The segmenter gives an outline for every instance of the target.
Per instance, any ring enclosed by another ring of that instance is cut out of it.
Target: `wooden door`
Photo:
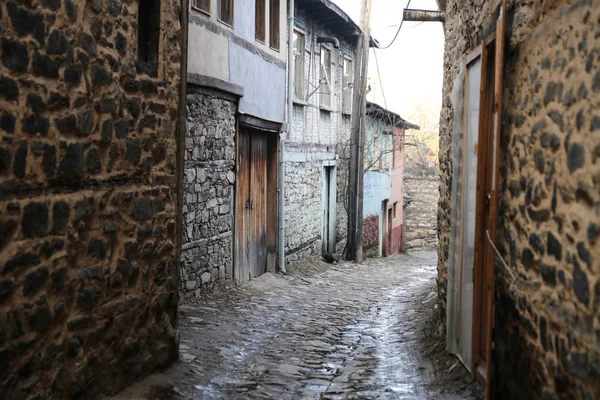
[[[323,170],[323,221],[322,244],[322,250],[323,254],[333,254],[335,251],[336,229],[336,187],[335,166],[325,166]]]
[[[266,272],[267,256],[267,135],[261,133],[241,128],[238,137],[238,169],[236,203],[236,241],[235,245],[236,263],[236,278],[239,282],[243,283]]]

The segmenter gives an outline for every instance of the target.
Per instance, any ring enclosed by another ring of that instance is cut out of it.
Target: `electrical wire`
[[[379,49],[382,50],[386,49],[392,46],[399,34],[403,24],[404,20],[404,18],[403,18],[394,37],[389,45],[381,47],[380,45]],[[406,7],[404,7],[404,9],[408,8],[410,4],[411,0],[408,0]]]

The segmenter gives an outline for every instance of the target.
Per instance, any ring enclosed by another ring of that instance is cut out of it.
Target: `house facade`
[[[419,127],[406,121],[396,114],[375,103],[367,102],[363,190],[363,251],[368,255],[385,256],[398,253],[403,250],[403,184],[404,142],[406,129],[419,129]]]
[[[487,383],[488,393],[500,398],[530,399],[555,398],[591,399],[600,397],[600,338],[599,334],[600,306],[600,119],[596,112],[600,103],[599,34],[600,5],[592,0],[531,2],[510,2],[444,1],[446,45],[443,107],[440,122],[440,159],[441,181],[439,209],[439,292],[447,314],[448,349],[456,353],[471,371]]]
[[[0,9],[0,398],[92,398],[114,393],[141,376],[170,363],[178,358],[177,303],[177,237],[179,212],[176,163],[182,51],[180,1],[63,1],[2,1]]]
[[[293,47],[294,63],[293,117],[291,121],[291,133],[286,136],[284,159],[285,180],[284,184],[285,202],[285,262],[291,262],[307,257],[342,251],[345,243],[347,224],[347,213],[344,199],[346,194],[352,100],[352,87],[357,36],[360,31],[357,25],[340,8],[328,1],[296,1]]]
[[[187,123],[184,185],[186,189],[183,210],[184,222],[180,288],[185,295],[194,296],[219,282],[245,282],[275,267],[277,223],[277,171],[279,134],[285,117],[286,63],[287,56],[286,1],[276,0],[243,1],[225,0],[191,0],[189,15]]]

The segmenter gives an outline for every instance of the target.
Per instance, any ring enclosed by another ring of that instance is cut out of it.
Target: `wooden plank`
[[[249,157],[250,141],[250,136],[246,130],[240,129],[238,137],[238,159],[237,188],[236,193],[235,224],[236,228],[235,241],[235,259],[236,271],[235,275],[238,282],[241,283],[247,282],[249,278],[248,247],[248,211],[246,208],[246,202],[249,197],[250,163]]]
[[[251,202],[250,221],[250,237],[249,242],[251,278],[259,276],[266,272],[267,251],[266,228],[266,203],[267,191],[266,187],[267,177],[267,139],[266,135],[253,132],[250,141],[251,153],[250,158],[251,162],[250,197]]]

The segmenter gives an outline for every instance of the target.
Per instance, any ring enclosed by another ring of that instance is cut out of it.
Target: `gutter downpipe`
[[[279,234],[278,241],[279,271],[286,274],[285,257],[285,208],[284,195],[285,183],[284,179],[285,171],[285,165],[284,161],[286,133],[282,132],[280,136],[279,172],[278,209],[278,218]],[[293,48],[294,20],[294,0],[288,0],[288,50],[287,73],[287,138],[291,137],[293,121],[293,94],[294,90],[293,83],[293,69],[294,65]]]

